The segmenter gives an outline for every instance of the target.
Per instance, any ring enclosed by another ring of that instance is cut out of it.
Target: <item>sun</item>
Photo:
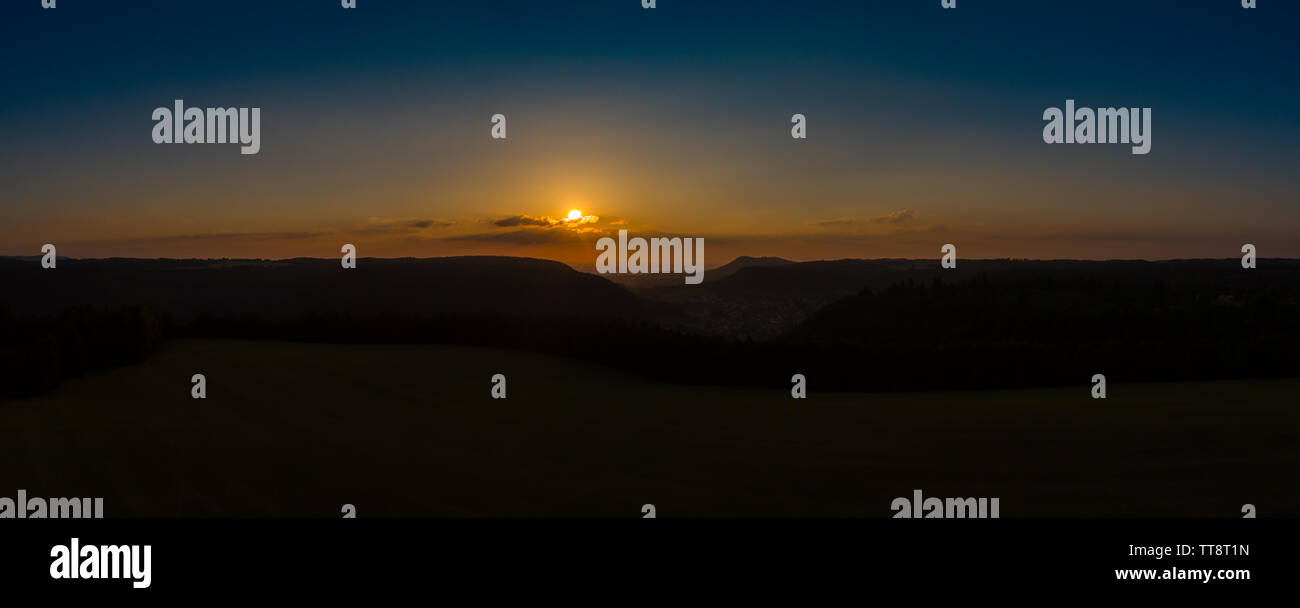
[[[580,220],[583,216],[581,211],[577,209],[571,209],[568,213],[567,219],[570,221]]]

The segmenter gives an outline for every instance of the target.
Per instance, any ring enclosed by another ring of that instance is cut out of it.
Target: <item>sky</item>
[[[597,238],[625,229],[633,236],[703,237],[708,267],[741,255],[818,259],[939,256],[942,244],[953,243],[964,258],[1230,258],[1251,242],[1262,257],[1300,257],[1300,121],[1294,108],[1300,86],[1300,2],[1267,0],[1245,11],[1238,0],[962,0],[946,11],[938,0],[658,1],[652,10],[635,0],[504,1],[358,0],[356,9],[342,9],[338,0],[58,0],[56,9],[42,9],[40,0],[6,0],[0,8],[5,90],[0,99],[0,255],[38,255],[46,242],[68,257],[336,257],[347,242],[363,257],[520,255],[591,266]],[[1151,153],[1135,156],[1128,145],[1050,145],[1043,142],[1044,111],[1071,99],[1080,107],[1150,107]],[[261,108],[260,152],[242,155],[237,144],[154,144],[152,112],[179,99],[188,106]],[[791,138],[792,114],[807,118],[807,139]],[[491,138],[493,114],[506,116],[506,139]]]

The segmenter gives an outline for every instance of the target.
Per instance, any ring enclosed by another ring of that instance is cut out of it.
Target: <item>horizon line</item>
[[[338,261],[338,257],[321,257],[299,256],[284,258],[200,257],[131,257],[119,256],[97,257],[75,257],[58,255],[55,259],[75,261],[207,261],[282,262],[302,260],[323,261]],[[1027,262],[1143,262],[1154,263],[1163,262],[1240,260],[1239,256],[1222,257],[1138,258],[1034,258],[1022,257],[962,258],[962,262],[1014,261]],[[873,258],[859,258],[849,257],[800,260],[776,256],[741,255],[721,264],[705,268],[719,268],[744,259],[759,260],[776,260],[793,264],[848,261],[938,261],[940,257],[928,258],[883,257]],[[578,269],[586,267],[550,258],[503,255],[451,255],[422,257],[412,256],[379,257],[373,256],[355,258],[359,260],[441,260],[461,258],[475,258],[529,260],[552,262]],[[43,255],[0,255],[1,260],[40,261]],[[1300,261],[1300,258],[1276,257],[1258,257],[1262,260]]]

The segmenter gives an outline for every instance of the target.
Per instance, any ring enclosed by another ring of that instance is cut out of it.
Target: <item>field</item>
[[[918,488],[936,497],[1000,497],[1002,517],[1133,516],[1240,517],[1242,503],[1254,503],[1260,516],[1300,516],[1300,379],[1129,385],[1112,378],[1106,401],[1089,398],[1089,372],[1081,372],[1079,386],[1031,390],[901,394],[819,393],[815,376],[809,379],[809,399],[793,400],[786,391],[662,385],[578,361],[511,351],[427,346],[368,346],[208,340],[174,342],[148,362],[72,380],[47,396],[0,403],[0,496],[104,496],[106,516],[338,516],[343,503],[355,504],[360,516],[640,516],[641,504],[654,503],[659,516],[817,516],[890,517],[889,502]],[[493,400],[489,378],[497,372],[508,376],[508,399]],[[190,399],[190,376],[207,375],[208,399]]]

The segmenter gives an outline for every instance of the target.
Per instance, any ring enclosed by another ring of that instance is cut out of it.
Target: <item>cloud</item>
[[[806,222],[806,224],[821,227],[835,227],[850,226],[859,223],[857,219],[845,217],[847,218],[840,218],[824,220],[813,220]]]
[[[515,227],[528,226],[544,228],[577,228],[584,225],[596,223],[600,220],[599,216],[587,215],[575,219],[563,218],[555,218],[547,216],[533,216],[522,214],[489,221],[493,225],[499,227]]]
[[[455,222],[436,220],[417,220],[407,224],[411,227],[423,229],[424,228],[435,227],[445,227],[453,225]]]
[[[555,224],[557,220],[547,217],[536,217],[525,215],[517,215],[492,221],[491,223],[498,227],[538,226],[548,227]]]
[[[433,227],[444,227],[451,226],[455,222],[430,219],[420,219],[414,220],[400,219],[370,218],[369,225],[351,232],[358,234],[407,234]]]
[[[912,221],[915,217],[915,213],[912,209],[895,210],[887,215],[868,218],[855,218],[849,217],[809,221],[804,223],[814,226],[825,228],[836,228],[866,225],[900,225]]]
[[[107,242],[139,242],[143,243],[152,242],[226,240],[292,240],[318,238],[335,234],[332,232],[216,232],[212,233],[188,234],[139,237],[130,237],[122,239],[117,239]]]
[[[507,232],[489,233],[482,233],[445,237],[443,241],[466,242],[503,243],[525,245],[570,244],[586,241],[594,241],[595,233],[532,227],[527,227]]]
[[[909,209],[893,211],[888,215],[870,219],[869,222],[876,223],[901,224],[909,221],[914,218],[914,211]]]

